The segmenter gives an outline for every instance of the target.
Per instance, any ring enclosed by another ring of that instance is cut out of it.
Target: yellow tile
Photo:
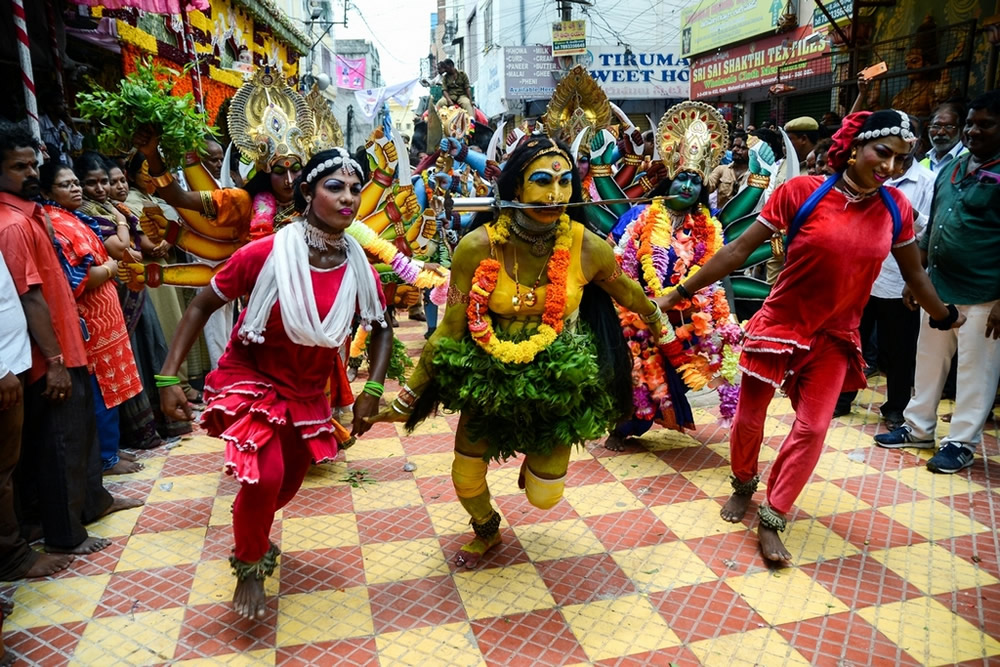
[[[163,477],[157,480],[147,499],[147,503],[184,500],[216,496],[222,473],[218,472],[193,475],[185,475],[173,477]]]
[[[469,523],[470,519],[468,514],[459,501],[452,502],[428,504],[425,507],[429,514],[437,535],[448,535],[460,533],[468,533],[472,536],[472,530]],[[510,526],[502,516],[500,526],[502,528]]]
[[[874,444],[872,436],[863,432],[856,428],[845,426],[828,429],[824,442],[827,447],[842,451],[850,451],[861,448],[866,448],[874,446]]]
[[[368,459],[405,458],[405,451],[399,438],[390,437],[388,438],[360,439],[351,447],[343,452],[347,462]],[[400,467],[405,462],[401,460]]]
[[[955,495],[966,495],[981,491],[986,488],[958,474],[943,475],[932,473],[922,466],[889,471],[884,474],[912,488],[929,497],[936,498]],[[933,454],[928,450],[926,453],[928,457]]]
[[[676,471],[649,451],[640,453],[626,454],[599,459],[600,463],[619,480],[633,479],[661,475],[675,474]]]
[[[798,565],[825,560],[830,560],[853,556],[861,552],[858,549],[840,537],[821,522],[813,520],[790,521],[786,532],[782,534],[781,539],[785,546],[792,555],[792,562]]]
[[[498,568],[460,571],[453,575],[454,582],[462,598],[469,618],[473,620],[513,614],[554,607],[555,603],[544,582],[530,562]]]
[[[1000,642],[984,634],[969,622],[954,614],[939,602],[930,598],[921,597],[911,600],[862,609],[856,613],[898,645],[904,648],[910,656],[927,665],[943,665],[986,658],[988,663],[990,658],[1000,655]]]
[[[988,531],[988,527],[960,512],[954,511],[947,504],[931,499],[921,501],[898,504],[879,508],[879,511],[932,541],[939,541],[950,538]]]
[[[311,466],[304,480],[301,488],[321,488],[343,486],[347,484],[347,482],[342,481],[348,473],[347,463],[343,461],[335,461]]]
[[[416,628],[404,631],[379,634],[375,638],[380,667],[439,665],[474,667],[486,665],[471,627],[468,623],[461,622],[435,626]]]
[[[437,435],[452,434],[453,430],[444,417],[439,416],[430,418],[421,423],[414,431],[412,435],[424,435],[433,434]],[[396,430],[400,437],[406,436],[405,425],[401,423],[396,423]]]
[[[453,452],[438,453],[419,455],[412,455],[405,457],[408,462],[414,464],[417,468],[413,471],[414,477],[421,478],[443,475],[450,475],[454,454]]]
[[[700,499],[694,501],[675,503],[650,507],[651,511],[675,534],[683,540],[705,537],[718,534],[743,531],[745,526],[724,521],[719,514],[721,507],[717,502],[711,499]]]
[[[795,501],[796,506],[812,515],[817,517],[853,511],[866,510],[872,508],[869,504],[857,497],[843,490],[833,483],[827,482],[808,483]]]
[[[606,483],[565,488],[565,498],[573,507],[579,515],[585,517],[641,509],[645,507],[624,485],[619,482]]]
[[[554,559],[603,553],[605,549],[600,541],[592,532],[582,519],[570,519],[556,522],[528,524],[515,527],[515,532],[519,541],[531,560],[535,562]]]
[[[641,593],[647,593],[671,590],[680,587],[714,581],[719,578],[693,551],[682,542],[675,541],[668,543],[619,551],[611,554],[615,561],[634,583]]]
[[[232,510],[233,505],[236,495],[219,495],[214,500],[208,526],[230,525],[233,517]]]
[[[787,642],[776,629],[762,628],[747,632],[728,634],[717,638],[690,643],[689,648],[698,658],[703,665],[725,665],[729,667],[751,667],[776,665],[789,666],[807,666],[811,663]]]
[[[272,649],[262,649],[264,650],[251,651],[243,653],[235,653],[207,658],[201,658],[172,662],[173,665],[183,667],[213,667],[219,665],[231,665],[236,667],[269,666],[276,664],[276,651]]]
[[[345,514],[326,515],[298,518],[290,518],[282,521],[282,550],[286,552],[333,548],[358,545],[359,540],[357,528],[354,514]]]
[[[862,408],[855,407],[853,412],[837,418],[837,422],[853,426],[861,426],[877,424],[881,421],[881,415],[876,411],[867,411]]]
[[[976,587],[982,587],[1000,583],[996,578],[962,558],[957,557],[945,548],[928,543],[922,543],[872,552],[871,556],[891,569],[911,584],[927,594],[934,595],[950,591]]]
[[[445,556],[437,539],[433,538],[410,540],[362,545],[362,550],[366,579],[369,585],[422,578],[449,574],[449,569]]]
[[[681,641],[646,598],[638,595],[630,595],[619,598],[566,606],[561,610],[571,630],[591,661],[597,661],[678,646]]]
[[[363,484],[356,488],[351,488],[354,512],[411,507],[423,505],[423,499],[420,493],[419,488],[414,480],[408,480],[388,482],[376,480],[376,484]]]
[[[187,602],[188,606],[226,602],[231,601],[236,582],[228,560],[210,560],[200,562],[197,566],[189,597]],[[279,591],[280,573],[282,555],[279,559],[279,565],[271,576],[266,579],[264,583],[265,593],[270,596],[277,595]]]
[[[854,402],[859,407],[865,410],[873,410],[878,408],[878,406],[886,400],[886,396],[885,392],[878,391],[871,387],[859,391]]]
[[[789,398],[779,394],[774,397],[770,403],[768,410],[768,414],[782,415],[795,413]]]
[[[279,612],[277,624],[277,647],[283,647],[323,641],[332,641],[372,635],[374,631],[367,587],[359,586],[338,590],[328,590],[302,594],[285,595],[279,598]]]
[[[153,480],[157,479],[160,475],[167,458],[166,452],[164,455],[156,456],[148,458],[143,458],[140,462],[144,465],[144,469],[132,474],[122,475],[117,475],[112,478],[116,481],[130,481]],[[220,456],[220,470],[223,462]]]
[[[596,457],[589,451],[585,445],[581,445],[579,446],[574,446],[571,451],[569,462],[590,460]]]
[[[731,460],[730,443],[726,442],[707,445],[707,447],[727,460]],[[762,463],[774,460],[777,456],[777,451],[770,447],[761,447],[758,457],[758,461]]]
[[[8,632],[42,626],[89,620],[102,596],[111,575],[97,575],[95,576],[78,576],[47,581],[39,580],[27,580],[20,583],[13,597],[14,605],[13,613],[5,621],[4,630]]]
[[[167,451],[167,456],[182,456],[192,454],[215,453],[224,453],[225,449],[225,444],[223,440],[205,435],[198,435],[183,438],[178,446],[174,447]],[[221,455],[220,457],[220,468],[223,462]]]
[[[518,482],[520,466],[509,466],[502,468],[491,467],[487,474],[487,483],[493,497],[523,494],[524,492],[518,486]]]
[[[717,423],[719,419],[717,416],[702,408],[695,408],[692,410],[693,420],[696,425],[705,425]],[[706,394],[714,393],[714,390],[709,389],[705,390]],[[693,396],[689,394],[689,398],[693,398]]]
[[[732,487],[730,480],[731,471],[729,467],[718,467],[702,469],[695,471],[682,471],[681,475],[707,495],[711,497],[726,496],[731,495]],[[762,491],[764,487],[760,485],[758,492]]]
[[[116,572],[195,563],[200,560],[207,528],[199,527],[190,529],[140,534],[131,536],[115,568]]]
[[[130,509],[123,510],[106,515],[87,526],[88,533],[93,536],[105,538],[112,538],[130,535],[143,511],[142,506]]]
[[[859,451],[863,454],[865,450],[842,450],[838,451],[831,451],[821,455],[813,472],[828,480],[836,480],[879,472],[879,470],[865,463],[863,459],[859,460],[848,456],[849,452]]]
[[[804,573],[797,569],[785,569],[767,571],[744,576],[726,578],[725,583],[742,596],[747,604],[754,609],[770,624],[777,625],[848,611],[847,607],[834,596]]]
[[[780,420],[773,417],[767,417],[765,421],[764,430],[764,437],[769,438],[784,437],[790,432],[791,428],[789,424],[787,424]],[[771,414],[779,414],[772,412],[768,411]]]
[[[657,428],[645,434],[638,439],[640,444],[648,450],[653,452],[664,451],[681,448],[695,447],[703,446],[701,442],[687,434],[667,429],[661,429]]]
[[[85,664],[119,664],[142,665],[169,661],[174,653],[184,616],[184,608],[173,608],[162,610],[130,614],[123,616],[94,619],[87,626],[74,652],[74,662]]]

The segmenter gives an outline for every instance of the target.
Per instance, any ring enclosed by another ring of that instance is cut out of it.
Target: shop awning
[[[257,20],[266,25],[272,30],[278,38],[295,48],[301,55],[305,55],[309,52],[311,44],[309,39],[281,9],[271,0],[232,0],[233,4],[243,7]]]

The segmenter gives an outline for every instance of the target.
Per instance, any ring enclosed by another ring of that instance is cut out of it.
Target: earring
[[[311,206],[311,197],[307,197],[306,199],[307,203],[303,212],[302,213],[302,217],[307,217]]]
[[[852,166],[856,163],[857,153],[857,147],[853,147],[851,155],[850,157],[847,161],[847,164]]]

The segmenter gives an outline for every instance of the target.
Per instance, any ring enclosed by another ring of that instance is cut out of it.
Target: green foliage
[[[407,370],[413,367],[413,363],[408,354],[405,344],[398,338],[393,336],[392,349],[386,376],[387,379],[395,380],[401,384],[405,384]],[[365,348],[366,355],[368,355],[371,341],[370,336],[366,339]]]
[[[167,168],[183,167],[185,154],[190,151],[204,152],[205,148],[204,136],[212,130],[207,115],[196,109],[193,96],[189,93],[181,97],[171,96],[172,81],[187,73],[158,66],[145,61],[138,64],[136,71],[121,81],[117,90],[104,90],[91,81],[91,91],[77,94],[77,108],[83,117],[102,127],[97,139],[101,150],[111,155],[129,152],[132,147],[132,139],[137,130],[150,125],[160,137],[159,145]]]

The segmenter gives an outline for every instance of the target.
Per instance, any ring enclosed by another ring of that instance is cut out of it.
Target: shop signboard
[[[812,26],[808,25],[791,32],[728,48],[712,54],[693,59],[691,63],[691,99],[717,98],[747,90],[768,87],[777,82],[779,65],[782,69],[782,83],[794,85],[794,80],[831,72],[831,59],[818,57],[830,53],[829,41],[822,35],[814,33]]]
[[[690,76],[689,61],[681,56],[676,43],[653,49],[630,48],[623,45],[605,46],[591,45],[587,50],[582,63],[611,100],[626,99],[688,99],[690,94]]]
[[[533,46],[516,46],[504,47],[504,99],[509,100],[532,100],[550,98],[555,89],[556,81],[551,72],[557,67],[551,53],[551,47],[535,45]]]
[[[837,2],[827,2],[825,6],[827,10],[837,24],[841,25],[851,19],[853,11],[853,0],[840,0]],[[812,21],[813,28],[818,28],[829,25],[829,21],[824,13],[818,7],[813,10]]]
[[[552,23],[552,56],[565,56],[580,55],[586,52],[586,20],[574,20],[572,21],[561,21]]]
[[[698,4],[683,11],[681,15],[681,51],[684,56],[706,52],[728,44],[740,42],[769,32],[773,32],[786,5],[785,0],[701,0]]]

